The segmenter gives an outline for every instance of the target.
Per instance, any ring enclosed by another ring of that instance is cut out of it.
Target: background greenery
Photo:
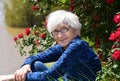
[[[35,15],[33,10],[32,9],[32,5],[34,5],[28,2],[30,1],[26,1],[26,5],[23,1],[19,0],[9,0],[8,2],[6,1],[4,2],[5,6],[4,6],[6,14],[5,12],[5,21],[8,26],[15,27],[29,27],[35,25],[39,26],[42,24],[40,22],[44,20],[45,16],[44,18],[44,14],[41,14],[41,16],[37,16]]]

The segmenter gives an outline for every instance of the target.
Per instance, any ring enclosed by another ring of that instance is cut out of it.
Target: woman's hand
[[[26,74],[31,71],[30,66],[31,65],[24,65],[23,67],[19,69],[14,73],[14,77],[15,81],[25,81],[26,77]]]

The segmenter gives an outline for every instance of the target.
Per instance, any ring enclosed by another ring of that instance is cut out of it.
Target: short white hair
[[[71,27],[75,29],[79,29],[80,30],[82,25],[79,20],[79,17],[71,12],[64,10],[57,10],[55,11],[50,13],[47,18],[48,22],[47,23],[47,28],[50,34],[51,34],[52,30],[53,32],[54,30],[57,26],[58,25],[62,23],[63,23],[70,26]]]

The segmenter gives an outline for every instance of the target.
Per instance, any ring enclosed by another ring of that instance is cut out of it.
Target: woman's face
[[[67,26],[64,24],[61,24],[57,25],[57,26],[52,33],[53,37],[56,41],[56,42],[62,46],[64,48],[66,48],[71,41],[72,40],[79,34],[79,30],[78,29],[74,29],[69,26]]]

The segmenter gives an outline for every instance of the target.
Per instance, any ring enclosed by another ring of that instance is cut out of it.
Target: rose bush
[[[110,52],[107,59],[109,60],[102,66],[102,70],[97,78],[98,81],[119,81],[120,79],[120,27],[118,27],[116,31],[111,33],[111,34],[109,38],[110,41],[115,42],[113,44]]]
[[[109,60],[102,66],[102,70],[97,78],[98,81],[119,81],[120,79],[120,24],[119,26],[120,20],[120,16],[119,18],[120,14],[119,13],[115,15],[113,19],[114,23],[118,25],[117,26],[118,28],[110,34],[109,40],[112,42],[113,42],[113,44],[111,48],[111,52],[110,50],[107,58]],[[99,55],[100,60],[101,58],[103,57]]]
[[[25,28],[25,30],[24,34],[22,33],[21,33],[16,36],[14,36],[14,40],[16,44],[16,46],[18,49],[21,55],[21,56],[29,54],[32,55],[43,51],[52,45],[54,41],[50,36],[48,33],[47,31],[46,33],[46,28],[42,28],[34,27],[30,28],[29,27]]]

